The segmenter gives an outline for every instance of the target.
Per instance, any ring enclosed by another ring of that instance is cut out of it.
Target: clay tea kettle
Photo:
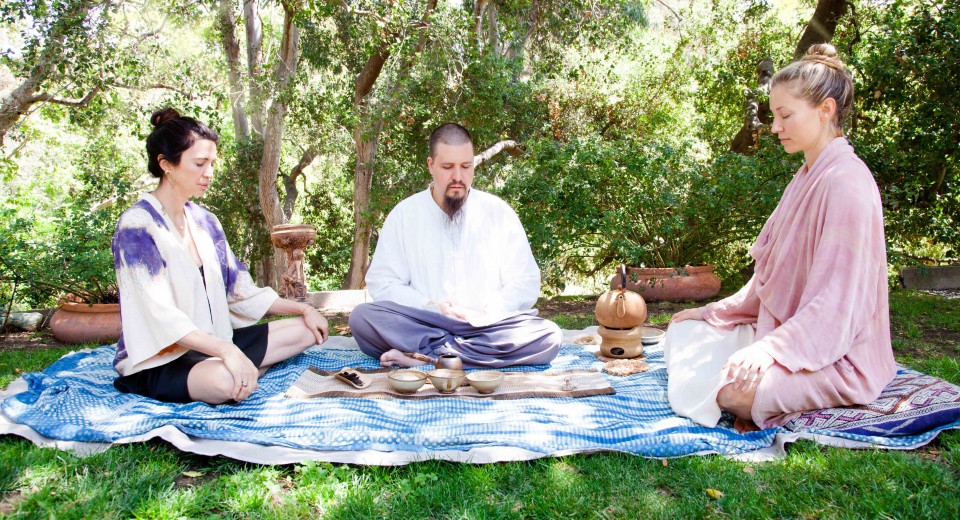
[[[609,329],[624,330],[640,326],[645,322],[647,315],[647,309],[644,299],[637,293],[627,289],[627,278],[626,265],[620,264],[621,283],[618,288],[607,291],[598,299],[595,309],[595,316],[598,323]]]

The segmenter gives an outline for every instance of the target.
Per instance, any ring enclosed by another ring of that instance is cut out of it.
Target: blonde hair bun
[[[843,62],[837,56],[837,51],[835,47],[828,43],[812,44],[801,60],[804,61],[818,63],[825,65],[835,70],[842,71],[846,70]]]

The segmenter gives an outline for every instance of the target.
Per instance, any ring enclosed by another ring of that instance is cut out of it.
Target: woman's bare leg
[[[316,343],[315,337],[305,324],[302,318],[290,318],[269,323],[267,349],[258,374],[262,376],[270,366],[299,354]],[[188,376],[187,386],[191,399],[212,404],[220,404],[233,400],[232,393],[234,386],[233,377],[219,358],[210,358],[199,363],[192,368]],[[257,387],[257,382],[249,382],[252,393]]]
[[[268,367],[299,354],[308,348],[316,344],[316,338],[304,322],[303,318],[298,317],[274,321],[269,323],[269,330],[267,350],[264,359],[261,364],[261,368]]]

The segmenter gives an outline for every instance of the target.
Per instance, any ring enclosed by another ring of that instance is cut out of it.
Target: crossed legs
[[[559,327],[553,322],[528,314],[515,315],[482,327],[431,311],[409,307],[391,302],[376,302],[361,305],[355,308],[350,317],[351,331],[361,350],[372,357],[379,359],[383,366],[410,366],[424,363],[407,357],[406,353],[434,356],[446,353],[459,355],[466,368],[495,368],[516,365],[548,364],[557,356],[562,336]]]
[[[302,318],[291,318],[270,322],[268,335],[266,352],[260,365],[257,377],[262,376],[270,366],[299,354],[317,343],[314,335],[306,326]],[[231,394],[234,388],[234,379],[221,358],[210,358],[196,364],[190,371],[187,380],[187,388],[192,399],[210,404],[221,404],[232,400]],[[251,393],[258,384],[254,381],[250,381]]]

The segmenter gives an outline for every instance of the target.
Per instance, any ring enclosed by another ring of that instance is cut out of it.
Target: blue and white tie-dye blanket
[[[350,338],[333,337],[330,342],[273,368],[261,379],[258,391],[239,405],[169,404],[114,390],[113,346],[69,354],[41,372],[26,374],[0,395],[0,433],[19,434],[38,443],[93,452],[117,443],[139,442],[154,437],[164,438],[181,449],[202,454],[219,454],[258,463],[286,463],[309,460],[371,464],[400,464],[426,459],[489,462],[600,451],[617,451],[655,458],[714,453],[739,456],[775,454],[785,441],[806,438],[839,445],[911,448],[930,442],[942,429],[960,427],[955,410],[946,423],[907,435],[886,436],[887,431],[870,431],[862,427],[855,433],[815,424],[819,417],[806,415],[807,429],[801,424],[744,434],[737,433],[726,420],[716,428],[704,428],[671,412],[666,395],[667,378],[660,346],[646,348],[650,371],[627,377],[607,376],[617,394],[582,398],[495,400],[446,398],[422,400],[344,398],[288,399],[282,394],[311,365],[328,371],[346,367],[377,368],[377,362],[361,353]],[[602,368],[589,346],[566,344],[550,366],[516,368],[522,370]],[[834,425],[844,426],[841,414],[830,417]],[[568,340],[578,333],[567,333]]]

